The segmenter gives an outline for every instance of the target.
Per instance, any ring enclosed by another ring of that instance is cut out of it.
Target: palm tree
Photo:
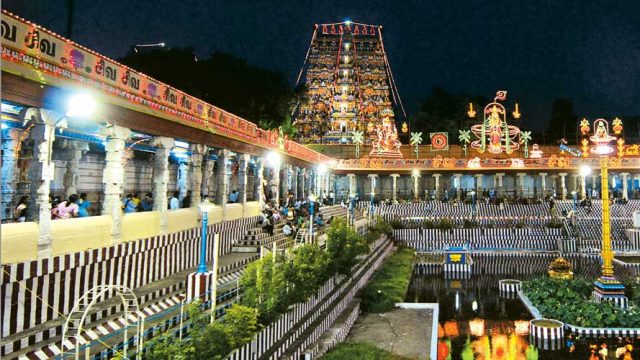
[[[364,141],[363,132],[357,130],[352,132],[352,140],[356,147],[356,158],[359,158],[360,154],[360,147],[363,143]]]
[[[528,142],[531,141],[531,131],[522,131],[520,137],[520,141],[524,146],[524,157],[527,158],[529,157],[528,148]]]
[[[467,145],[470,141],[470,130],[459,130],[459,140],[463,146],[464,155],[466,158],[467,154]]]
[[[410,143],[413,147],[414,145],[414,150],[416,154],[416,159],[420,158],[419,157],[419,145],[421,144],[422,140],[422,132],[412,132],[411,134]]]

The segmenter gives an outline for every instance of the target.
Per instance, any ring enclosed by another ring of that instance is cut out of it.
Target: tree
[[[328,270],[330,262],[328,254],[315,244],[305,244],[293,250],[291,258],[288,262],[290,265],[287,276],[291,284],[291,302],[294,303],[304,301],[315,293],[315,291],[323,285],[330,275],[327,270]]]
[[[236,304],[235,304],[225,312],[223,322],[226,333],[228,335],[230,344],[232,348],[237,348],[247,343],[252,339],[254,334],[258,331],[257,313],[256,309]]]
[[[366,253],[369,248],[365,240],[348,225],[345,219],[339,218],[333,220],[327,232],[327,239],[326,244],[327,252],[331,261],[331,272],[345,275],[349,275],[353,266],[357,264],[359,256]]]

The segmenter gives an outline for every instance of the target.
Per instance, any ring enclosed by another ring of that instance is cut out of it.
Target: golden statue
[[[562,257],[559,257],[550,263],[548,270],[549,276],[556,279],[572,279],[573,277],[572,265],[568,261]]]

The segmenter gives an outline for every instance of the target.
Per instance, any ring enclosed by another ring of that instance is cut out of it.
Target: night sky
[[[253,64],[282,72],[293,82],[302,64],[312,33],[314,23],[338,22],[350,17],[355,22],[382,25],[385,45],[400,94],[410,113],[417,108],[417,102],[428,95],[435,84],[450,91],[492,97],[497,89],[509,90],[509,99],[520,102],[525,126],[538,130],[546,125],[553,99],[563,97],[572,100],[577,115],[582,117],[640,115],[640,1],[473,1],[436,0],[432,1],[391,1],[387,0],[349,1],[225,1],[203,0],[180,1],[170,0],[139,1],[133,0],[75,0],[73,40],[112,58],[123,56],[132,44],[164,42],[173,47],[194,46],[201,58],[215,50],[231,53]],[[2,7],[64,35],[66,24],[66,0],[5,0]]]

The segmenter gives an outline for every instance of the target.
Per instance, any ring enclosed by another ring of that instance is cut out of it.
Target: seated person
[[[288,236],[292,235],[293,231],[293,229],[290,223],[288,222],[284,225],[283,229],[283,233]]]

